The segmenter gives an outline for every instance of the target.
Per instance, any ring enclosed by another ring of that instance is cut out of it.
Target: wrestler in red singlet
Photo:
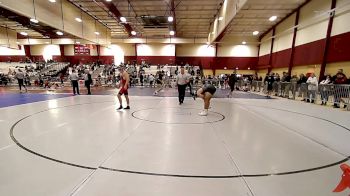
[[[122,105],[122,101],[121,96],[124,95],[126,99],[127,107],[123,108],[126,109],[130,109],[129,103],[128,92],[129,83],[130,79],[129,80],[129,75],[125,70],[123,66],[119,67],[120,74],[121,80],[121,86],[118,95],[118,99],[120,104],[120,108],[119,106],[118,110],[123,109]]]

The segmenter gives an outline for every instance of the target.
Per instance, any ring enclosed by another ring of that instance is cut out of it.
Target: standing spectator
[[[61,85],[63,86],[64,79],[64,75],[61,71],[60,76]]]
[[[347,78],[345,74],[343,73],[343,69],[339,69],[336,75],[333,76],[334,85],[335,84],[347,84]]]
[[[151,88],[153,88],[154,83],[154,79],[155,79],[152,73],[150,76],[149,74],[149,83]]]
[[[141,85],[143,88],[144,81],[144,77],[142,73],[141,72],[139,77]]]
[[[69,78],[71,81],[73,89],[73,93],[75,96],[76,92],[79,96],[80,94],[79,89],[79,85],[78,83],[79,77],[76,71],[77,70],[72,70],[72,72],[69,76]]]
[[[322,102],[321,106],[322,105],[326,105],[328,100],[328,92],[330,92],[330,90],[328,84],[329,84],[333,81],[331,81],[331,76],[329,75],[327,75],[325,80],[322,80],[320,83],[320,91]]]
[[[273,73],[269,73],[271,74],[267,74],[264,80],[264,82],[267,86],[267,93],[266,97],[269,98],[270,98],[271,93],[273,89],[273,85],[275,81],[275,79],[273,75]]]
[[[85,84],[86,89],[87,87],[88,93],[86,94],[91,95],[91,91],[92,77],[90,73],[89,74],[89,70],[85,70],[84,80]]]
[[[176,82],[178,89],[178,93],[179,103],[180,105],[183,104],[184,99],[185,95],[186,87],[188,85],[189,81],[189,75],[185,73],[184,67],[181,67],[180,69],[180,73],[178,74],[176,78]]]
[[[348,96],[348,93],[347,93],[340,89],[342,88],[342,87],[338,85],[347,84],[347,78],[345,74],[343,73],[343,69],[339,69],[336,75],[334,76],[333,77],[333,83],[336,84],[335,87],[335,93],[336,91],[334,98],[334,106],[335,108],[339,108],[340,106],[340,99]]]
[[[308,102],[314,103],[314,102],[316,98],[316,92],[318,88],[318,81],[314,73],[312,73],[308,79],[306,83],[308,84]]]
[[[18,85],[19,85],[20,92],[22,92],[22,85],[24,88],[26,93],[27,91],[27,89],[25,85],[24,84],[25,74],[21,71],[23,70],[19,69],[15,76],[18,81]]]
[[[228,83],[230,87],[230,94],[229,92],[228,97],[231,97],[232,95],[233,90],[234,92],[235,84],[237,80],[236,74],[231,74],[228,79]]]

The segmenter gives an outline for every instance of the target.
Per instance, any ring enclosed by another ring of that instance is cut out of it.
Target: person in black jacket
[[[274,79],[273,73],[269,73],[271,74],[267,74],[264,80],[264,82],[267,86],[267,93],[266,97],[270,98],[271,93],[273,89],[273,85],[275,81],[275,77]]]
[[[235,73],[233,75],[232,73],[229,77],[229,79],[228,83],[230,87],[230,94],[229,92],[228,97],[231,97],[235,87],[235,83],[237,82],[237,77]]]
[[[85,82],[85,87],[87,88],[88,92],[88,93],[86,94],[91,95],[91,91],[92,77],[90,73],[89,74],[89,70],[85,70],[85,74],[84,78]]]

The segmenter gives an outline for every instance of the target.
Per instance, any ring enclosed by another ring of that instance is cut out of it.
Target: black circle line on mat
[[[190,122],[189,123],[185,123],[177,122],[179,123],[166,122],[150,120],[144,119],[136,116],[135,113],[142,111],[145,111],[155,109],[164,109],[162,108],[147,108],[143,109],[137,110],[132,113],[132,117],[136,118],[136,119],[148,122],[164,124],[201,124],[216,123],[225,120],[226,117],[222,114],[217,112],[209,111],[209,113],[213,113],[218,115],[222,117],[218,120],[205,122],[194,123]],[[201,109],[195,108],[191,108],[173,107],[165,107],[168,108],[173,108],[178,109],[176,108],[187,109],[192,109],[199,110]]]
[[[307,169],[290,171],[288,172],[269,173],[261,174],[253,174],[231,175],[191,175],[175,174],[157,173],[137,171],[118,169],[105,167],[99,166],[101,167],[94,167],[77,164],[64,161],[60,160],[41,154],[30,149],[24,146],[15,138],[14,133],[14,128],[22,121],[37,114],[56,109],[71,107],[82,105],[94,104],[103,103],[114,102],[112,101],[107,101],[103,102],[95,102],[78,104],[70,105],[43,110],[24,117],[13,124],[10,130],[10,134],[11,138],[16,145],[26,151],[30,153],[45,159],[58,163],[78,168],[93,170],[101,169],[109,171],[124,173],[136,174],[140,175],[159,176],[167,177],[190,178],[198,178],[217,179],[230,178],[253,177],[259,177],[278,176],[294,174],[303,173],[308,172],[315,171],[339,165],[350,160],[350,156],[349,156],[342,160],[329,164],[322,166]],[[330,122],[345,129],[350,130],[350,129],[336,123],[329,121]],[[325,119],[313,116],[309,116],[323,120]],[[296,111],[291,113],[297,113]],[[287,110],[281,110],[284,111],[289,111]],[[278,110],[280,109],[272,108]]]

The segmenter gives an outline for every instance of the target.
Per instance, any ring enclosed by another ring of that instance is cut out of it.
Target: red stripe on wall
[[[350,32],[346,33],[338,35],[331,37],[330,42],[329,50],[327,58],[327,61],[328,63],[333,62],[350,61]]]
[[[287,67],[289,66],[292,50],[293,49],[288,49],[280,51],[279,51],[272,54],[272,63],[271,67],[274,68]]]
[[[258,58],[256,57],[217,57],[214,66],[212,66],[212,68],[217,69],[222,69],[226,67],[228,69],[234,69],[237,67],[240,69],[255,69],[258,61]]]
[[[205,69],[211,69],[211,66],[214,65],[215,57],[176,57],[176,64],[181,65],[185,65],[187,63],[191,65],[198,66],[199,66]]]
[[[313,42],[298,46],[295,47],[294,61],[294,65],[304,65],[317,64],[321,64],[322,62],[323,57],[324,49],[326,43],[325,39],[323,39],[321,40],[315,41]]]
[[[16,62],[25,61],[26,57],[27,56],[0,56],[0,62]]]
[[[258,62],[258,67],[262,66],[267,67],[265,66],[269,65],[270,54],[266,54],[268,55],[261,56],[259,57]]]
[[[137,63],[139,64],[143,61],[144,61],[149,64],[175,64],[175,56],[137,56]]]

